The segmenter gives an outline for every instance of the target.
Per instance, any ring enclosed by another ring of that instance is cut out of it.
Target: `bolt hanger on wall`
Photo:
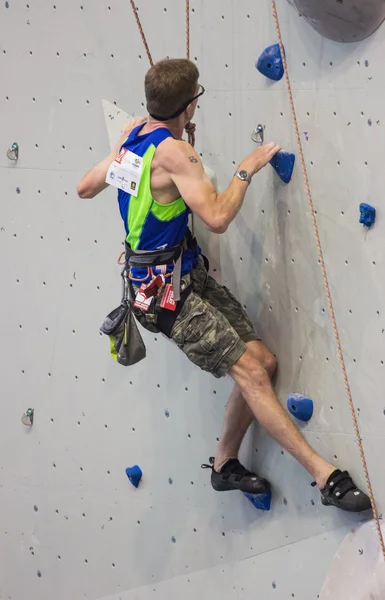
[[[15,141],[8,149],[6,153],[8,159],[13,161],[17,161],[19,156],[19,146]]]
[[[22,416],[21,419],[22,422],[25,426],[32,427],[34,419],[34,409],[32,408],[28,408]]]
[[[259,124],[253,131],[251,135],[251,140],[258,144],[263,144],[264,140],[264,129],[263,125]]]

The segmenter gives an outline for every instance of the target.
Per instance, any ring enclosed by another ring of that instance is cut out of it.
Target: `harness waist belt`
[[[127,267],[147,268],[155,266],[169,264],[178,259],[182,252],[182,244],[165,249],[150,251],[133,251],[126,242],[125,245],[125,252]]]
[[[125,242],[126,254],[126,259],[127,271],[132,267],[144,268],[148,268],[159,265],[166,265],[175,262],[172,280],[173,284],[173,291],[175,303],[180,300],[180,289],[181,269],[183,244],[182,244],[166,249],[151,251],[133,251],[127,242]]]

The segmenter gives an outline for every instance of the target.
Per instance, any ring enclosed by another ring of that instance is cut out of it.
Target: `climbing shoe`
[[[369,498],[365,493],[358,489],[347,471],[341,472],[338,468],[329,477],[324,488],[320,489],[322,504],[326,506],[334,506],[343,510],[353,512],[361,512],[371,508],[371,503]]]
[[[202,469],[212,469],[211,478],[211,483],[214,490],[219,491],[239,490],[246,493],[253,494],[262,494],[270,491],[270,486],[267,480],[259,477],[242,466],[238,459],[229,459],[218,473],[214,468],[214,456],[209,459],[210,464],[203,464]]]

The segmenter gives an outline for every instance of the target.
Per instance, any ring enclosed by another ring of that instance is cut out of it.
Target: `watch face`
[[[247,171],[243,170],[241,170],[240,172],[239,170],[239,175],[241,178],[242,179],[246,180],[248,179],[248,175]]]

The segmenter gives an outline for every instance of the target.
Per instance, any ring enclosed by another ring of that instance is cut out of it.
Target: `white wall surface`
[[[77,198],[75,185],[85,171],[110,152],[101,99],[112,101],[129,113],[143,114],[143,77],[149,66],[128,0],[31,0],[27,3],[10,0],[0,5],[0,274],[1,278],[0,409],[0,598],[18,600],[146,600],[150,598],[315,600],[339,543],[360,518],[322,507],[308,475],[259,429],[243,450],[243,459],[272,481],[274,492],[271,512],[259,513],[239,493],[218,494],[211,490],[208,473],[199,468],[214,453],[231,381],[215,379],[195,368],[167,339],[144,332],[149,357],[131,369],[115,364],[98,329],[105,315],[120,302],[120,269],[115,262],[121,251],[124,233],[112,188],[91,201]],[[363,43],[342,46],[319,37],[284,0],[279,0],[278,8],[324,252],[346,361],[379,512],[385,508],[384,456],[385,282],[383,275],[383,173],[385,108],[384,27]],[[316,415],[303,429],[308,440],[330,460],[350,471],[362,486],[364,481],[332,332],[299,161],[291,183],[284,187],[269,166],[255,178],[240,214],[221,241],[221,278],[246,306],[258,330],[280,361],[277,391],[283,403],[292,390],[312,396]],[[197,148],[206,164],[216,171],[221,188],[226,187],[239,160],[254,147],[249,135],[258,123],[266,125],[266,137],[297,153],[285,81],[272,84],[255,71],[255,61],[264,47],[277,41],[269,0],[191,0],[191,57],[197,61],[206,93],[197,112]],[[137,0],[154,59],[185,54],[184,2]],[[367,233],[358,222],[360,201],[377,207],[377,225]],[[139,463],[145,475],[138,491],[128,484],[124,468]],[[36,409],[33,429],[25,428],[19,419],[28,406]],[[6,159],[6,150],[14,141],[21,147],[17,165]]]

